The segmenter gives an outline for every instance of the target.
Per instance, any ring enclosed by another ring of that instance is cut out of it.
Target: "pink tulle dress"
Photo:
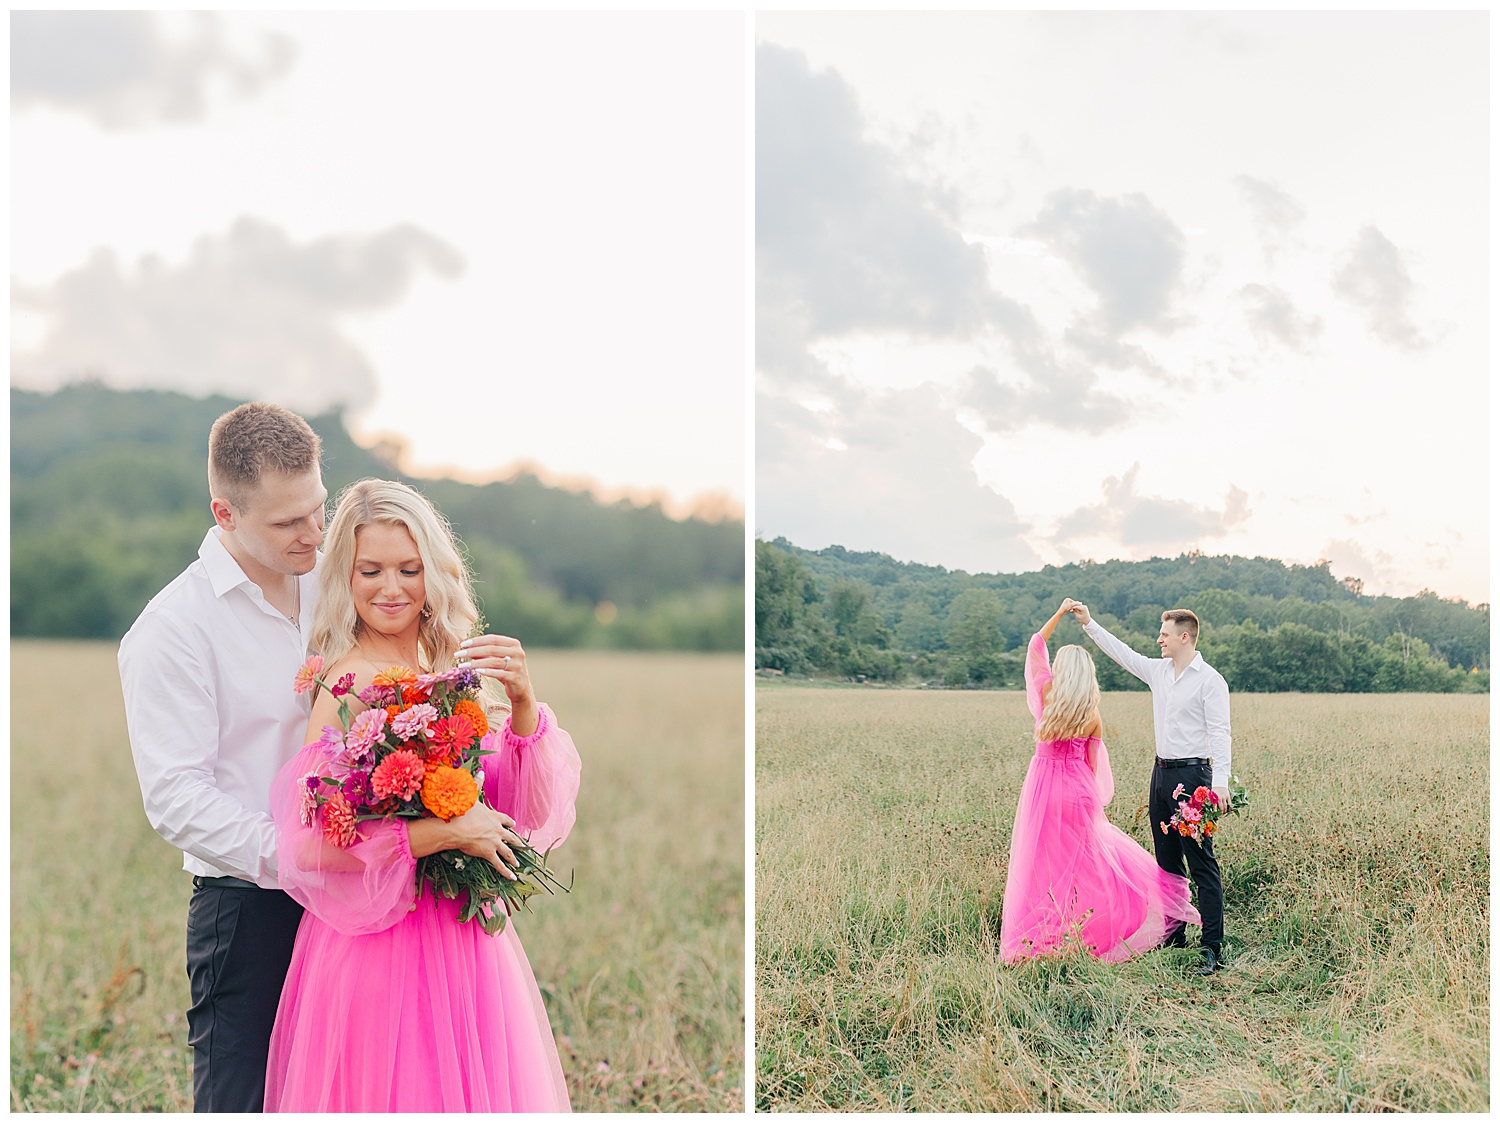
[[[271,807],[278,826],[280,886],[307,909],[299,928],[270,1043],[265,1111],[569,1111],[565,1082],[543,1002],[513,922],[492,938],[476,923],[458,921],[459,902],[435,898],[429,887],[418,900],[406,824],[370,821],[359,826],[360,840],[344,851],[325,843],[316,827],[301,824],[297,794],[302,777],[318,763],[323,745],[306,746],[279,774]],[[560,843],[573,827],[581,766],[574,744],[543,705],[536,732],[522,739],[506,727],[484,738],[495,754],[482,757],[486,802],[516,819],[517,830],[541,850]]]
[[[1113,781],[1104,741],[1091,737],[1039,742],[1023,785],[1013,828],[1001,926],[1001,956],[1008,961],[1056,950],[1076,942],[1104,961],[1117,962],[1157,946],[1176,922],[1201,923],[1191,902],[1188,879],[1160,869],[1153,855],[1107,819],[1103,810],[1113,797]],[[1037,633],[1028,648],[1025,673],[1028,706],[1039,728],[1043,712],[1043,689],[1052,679],[1045,640]]]

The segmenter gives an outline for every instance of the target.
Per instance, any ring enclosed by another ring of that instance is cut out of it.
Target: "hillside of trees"
[[[1366,596],[1357,580],[1338,581],[1325,563],[1314,566],[1289,565],[1275,559],[1193,554],[1135,562],[1078,563],[1019,574],[977,574],[897,561],[884,554],[851,552],[837,545],[814,553],[781,539],[755,542],[755,667],[786,673],[874,681],[1010,688],[1020,687],[1025,645],[1067,595],[1084,602],[1099,621],[1138,652],[1158,656],[1154,642],[1164,609],[1185,606],[1201,617],[1200,651],[1237,692],[1489,691],[1489,608],[1427,592],[1404,598]],[[1107,658],[1095,659],[1103,689],[1145,689],[1144,685]],[[1054,644],[1089,642],[1070,616],[1054,632]]]
[[[148,600],[192,560],[211,521],[206,482],[207,435],[216,416],[240,403],[225,397],[193,398],[170,391],[115,392],[97,383],[80,383],[46,394],[11,390],[11,628],[16,636],[119,638]],[[453,524],[469,555],[487,620],[532,645],[741,651],[744,641],[744,523],[669,518],[657,505],[601,504],[590,496],[546,486],[529,474],[483,486],[403,475],[387,458],[354,444],[338,414],[308,418],[324,442],[324,480],[331,494],[367,475],[401,479],[425,493]]]

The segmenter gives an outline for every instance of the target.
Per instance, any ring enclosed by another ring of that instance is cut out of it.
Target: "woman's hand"
[[[507,636],[486,635],[463,640],[457,657],[481,675],[500,681],[511,703],[511,730],[518,736],[527,737],[537,729],[538,709],[529,677],[525,652],[518,640]]]
[[[515,880],[514,867],[518,865],[518,860],[511,846],[522,841],[514,832],[514,821],[510,816],[477,802],[467,812],[446,822],[437,818],[425,818],[411,821],[408,825],[408,840],[413,856],[418,858],[447,849],[458,849],[467,854],[489,861],[505,877]]]

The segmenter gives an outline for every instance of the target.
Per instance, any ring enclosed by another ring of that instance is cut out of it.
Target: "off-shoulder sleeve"
[[[1043,688],[1052,681],[1052,676],[1046,642],[1039,632],[1033,636],[1027,651],[1024,670],[1027,702],[1029,708],[1035,720],[1039,722],[1043,714]]]
[[[1107,748],[1103,740],[1095,738],[1093,748],[1095,780],[1101,806],[1106,806],[1112,801],[1114,793],[1114,783]]]
[[[386,929],[403,919],[416,903],[415,862],[410,850],[406,823],[388,820],[359,823],[357,841],[343,849],[324,840],[319,818],[305,825],[301,817],[301,792],[305,787],[305,777],[323,762],[326,746],[316,743],[306,746],[279,774],[270,800],[278,838],[278,871],[280,888],[323,921],[345,935],[366,935]]]
[[[545,703],[540,706],[537,730],[524,738],[512,733],[508,716],[503,729],[486,735],[484,747],[494,754],[482,756],[487,803],[515,818],[517,832],[527,838],[533,847],[544,852],[564,842],[576,821],[575,804],[580,782],[581,761],[570,735],[556,724],[556,717]]]

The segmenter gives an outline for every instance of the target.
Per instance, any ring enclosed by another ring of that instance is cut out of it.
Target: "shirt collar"
[[[199,549],[199,557],[209,578],[215,597],[221,598],[229,591],[240,586],[253,583],[220,540],[221,529],[216,525],[209,529]]]

